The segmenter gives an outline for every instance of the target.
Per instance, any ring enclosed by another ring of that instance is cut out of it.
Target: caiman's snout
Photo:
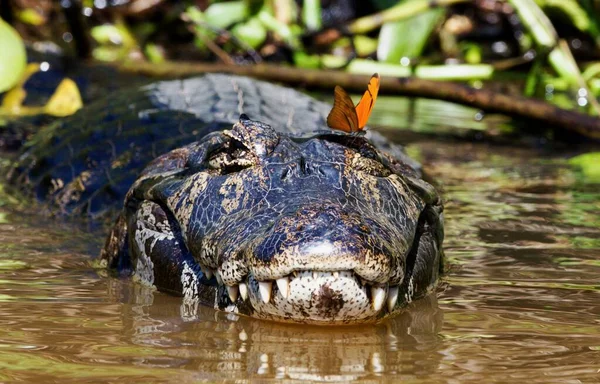
[[[253,252],[255,260],[251,261],[255,276],[261,280],[305,270],[316,271],[354,271],[362,278],[371,282],[382,283],[388,282],[392,276],[392,269],[397,267],[394,258],[401,255],[394,255],[393,243],[393,235],[383,225],[372,219],[362,217],[357,213],[328,205],[315,205],[299,208],[290,214],[284,215],[277,220],[272,229],[256,247]]]
[[[253,250],[249,287],[252,292],[251,299],[254,307],[274,316],[307,321],[328,319],[342,322],[346,319],[367,318],[390,312],[395,308],[398,296],[398,288],[404,276],[404,256],[407,250],[406,244],[392,228],[387,228],[384,218],[377,220],[346,210],[341,206],[317,204],[298,208],[280,217],[267,235]]]

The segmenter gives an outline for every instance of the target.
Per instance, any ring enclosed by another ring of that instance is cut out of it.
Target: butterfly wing
[[[377,98],[378,92],[380,85],[380,77],[376,72],[371,78],[369,82],[368,87],[357,105],[355,109],[358,121],[358,128],[359,130],[365,127],[369,118],[375,102]]]
[[[355,107],[350,97],[342,87],[336,85],[334,92],[334,102],[333,107],[327,118],[327,125],[332,128],[350,133],[359,131],[359,121]]]

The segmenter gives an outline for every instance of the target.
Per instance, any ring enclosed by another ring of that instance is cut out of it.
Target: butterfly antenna
[[[353,132],[352,132],[348,135],[352,136],[351,144],[353,145],[359,137],[364,137],[366,134],[366,127],[365,129]]]

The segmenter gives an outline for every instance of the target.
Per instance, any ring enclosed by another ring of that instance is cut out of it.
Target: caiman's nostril
[[[305,157],[303,156],[301,156],[299,160],[300,168],[301,173],[306,175],[310,174],[310,168],[306,161]]]

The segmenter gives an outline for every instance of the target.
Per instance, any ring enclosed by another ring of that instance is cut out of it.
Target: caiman
[[[330,130],[325,121],[331,106],[292,89],[242,77],[214,74],[183,80],[163,81],[111,94],[42,129],[27,144],[8,172],[9,182],[44,202],[42,206],[52,214],[98,216],[120,209],[100,256],[107,267],[121,274],[131,274],[138,283],[156,287],[160,291],[182,296],[184,309],[206,304],[219,310],[279,321],[325,324],[348,324],[375,321],[391,314],[433,290],[443,267],[443,206],[436,189],[422,179],[419,165],[404,154],[403,150],[372,130],[365,136]]]

